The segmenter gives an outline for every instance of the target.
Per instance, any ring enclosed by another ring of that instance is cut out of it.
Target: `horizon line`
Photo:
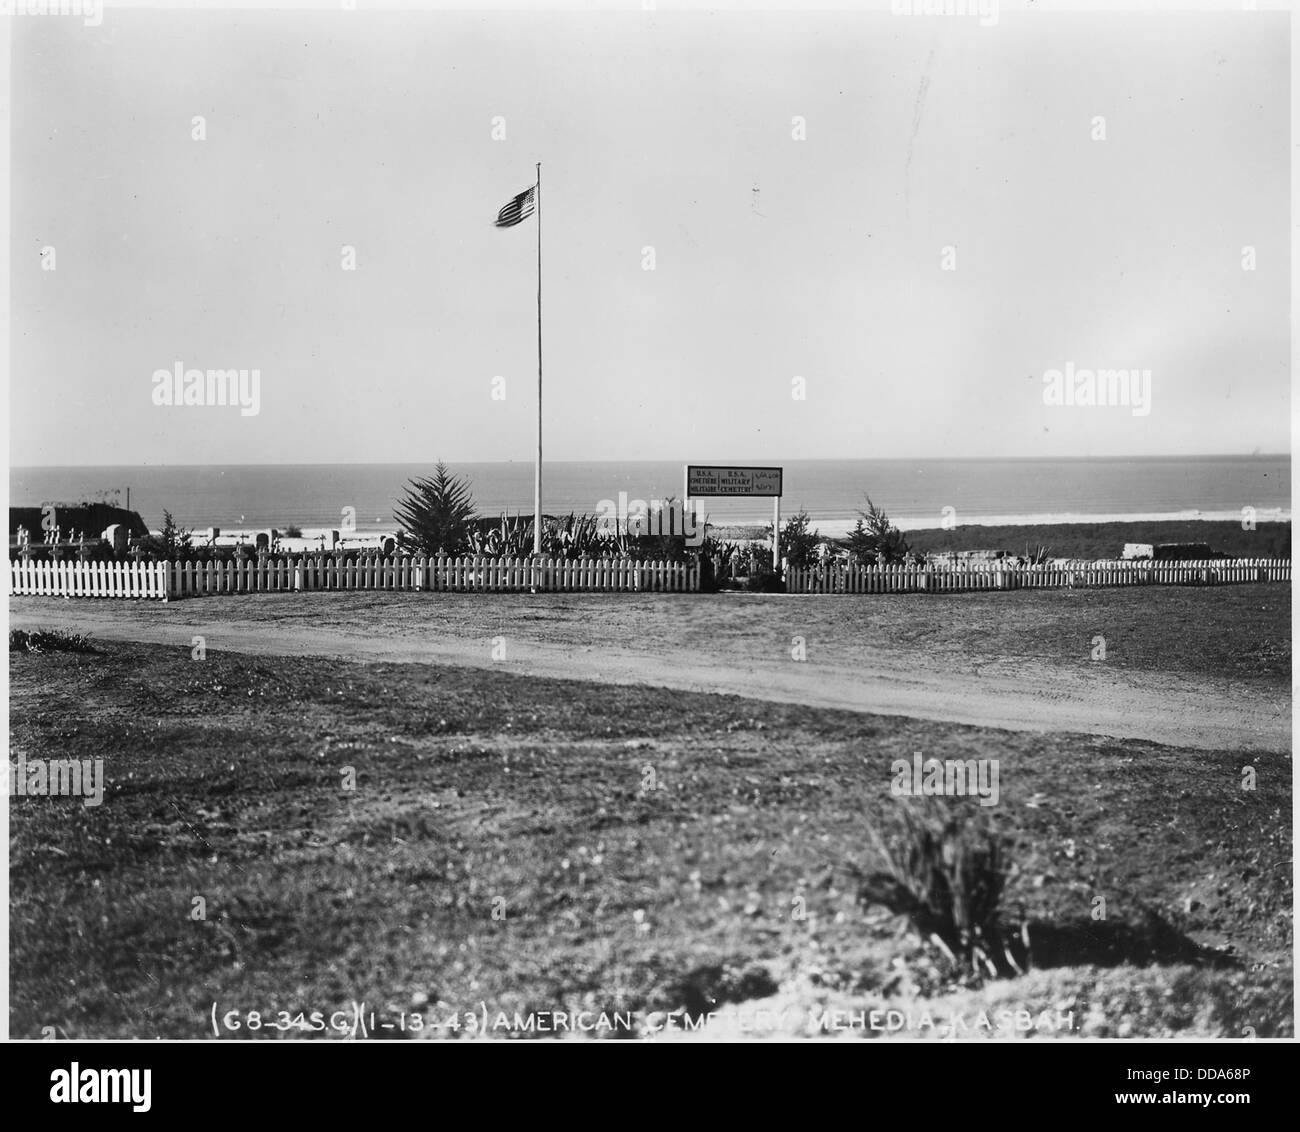
[[[1223,453],[1050,455],[1034,456],[873,456],[793,457],[784,459],[786,463],[890,462],[928,461],[945,462],[1040,462],[1142,460],[1291,459],[1291,452],[1221,452]],[[449,465],[519,464],[532,468],[534,461],[522,459],[468,460],[441,460],[433,459],[363,460],[317,462],[282,461],[265,463],[242,462],[238,463],[191,462],[124,464],[81,463],[75,464],[9,464],[9,470],[72,470],[106,468],[144,470],[174,468],[255,468],[408,466],[422,464],[435,465],[440,462]],[[545,460],[543,465],[584,464],[698,464],[704,462],[704,457],[688,459],[668,458],[566,459]],[[748,466],[752,462],[739,460],[712,461],[720,465]],[[766,466],[774,466],[769,459]]]

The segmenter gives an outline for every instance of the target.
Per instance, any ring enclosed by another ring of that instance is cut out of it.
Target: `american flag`
[[[534,185],[514,197],[504,206],[499,211],[495,226],[504,228],[516,225],[533,214],[535,207],[537,186]]]

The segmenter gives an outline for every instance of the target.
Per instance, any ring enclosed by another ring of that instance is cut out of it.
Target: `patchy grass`
[[[1291,678],[1291,584],[1273,583],[1216,587],[1152,587],[1079,590],[873,595],[483,594],[376,592],[239,595],[164,603],[95,602],[94,616],[105,625],[174,627],[178,616],[226,618],[306,633],[321,625],[394,641],[426,639],[430,633],[488,641],[499,634],[559,644],[577,650],[611,644],[651,654],[666,649],[732,666],[775,656],[787,658],[792,636],[804,638],[811,663],[868,664],[896,656],[908,663],[923,655],[927,667],[965,672],[1059,669],[1093,673],[1114,668],[1142,673],[1204,676],[1256,682],[1287,694]],[[12,613],[37,615],[49,598],[12,598]],[[1106,639],[1105,665],[1092,660],[1097,635]]]
[[[14,1036],[121,1037],[210,1037],[211,1010],[332,1012],[362,1001],[381,1015],[475,1011],[713,1009],[790,992],[801,999],[891,1003],[1014,1000],[1047,1010],[1068,992],[1100,1018],[1100,1033],[1291,1033],[1291,769],[1289,755],[1199,752],[1087,736],[1009,732],[632,686],[605,686],[467,669],[219,654],[193,662],[188,648],[105,643],[99,655],[11,653],[13,755],[105,759],[106,800],[96,808],[65,798],[11,798],[11,1028]],[[867,832],[897,827],[890,763],[920,750],[942,758],[1000,758],[1002,795],[993,820],[1009,847],[1004,903],[1021,920],[1061,926],[1056,962],[1021,979],[990,980],[978,993],[896,915],[860,904],[853,872],[885,867]],[[1149,908],[1183,936],[1234,961],[1230,969],[1194,969],[1126,950],[1120,924],[1138,931]],[[1110,949],[1072,950],[1101,898],[1113,930]],[[1241,790],[1243,764],[1256,767],[1256,790]]]

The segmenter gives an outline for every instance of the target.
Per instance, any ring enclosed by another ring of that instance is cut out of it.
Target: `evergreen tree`
[[[395,509],[395,516],[403,528],[399,536],[402,546],[428,554],[460,555],[470,549],[476,514],[467,479],[452,474],[445,464],[438,461],[432,477],[411,480],[406,496]]]
[[[854,529],[847,537],[846,544],[851,553],[861,562],[872,566],[881,560],[885,564],[899,564],[911,551],[902,532],[891,523],[885,511],[874,504],[867,495],[867,511],[860,511]]]
[[[805,510],[801,510],[783,524],[780,539],[780,550],[783,557],[792,568],[803,568],[814,564],[818,559],[818,552],[822,539],[816,532],[809,529],[810,518]]]
[[[192,531],[182,530],[176,523],[171,512],[164,509],[164,521],[159,537],[150,541],[149,549],[156,553],[162,561],[175,562],[187,559],[192,549]]]

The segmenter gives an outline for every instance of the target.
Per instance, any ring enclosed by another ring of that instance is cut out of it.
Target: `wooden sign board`
[[[686,494],[687,498],[713,496],[754,497],[781,497],[783,485],[783,469],[779,467],[753,467],[686,465]]]

